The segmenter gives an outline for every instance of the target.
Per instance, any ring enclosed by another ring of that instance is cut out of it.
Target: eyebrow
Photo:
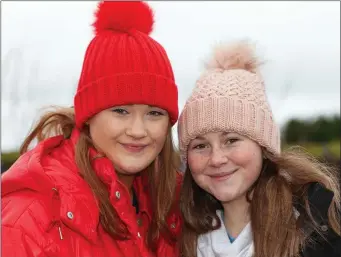
[[[196,136],[198,137],[194,138],[194,140],[204,140],[207,139],[202,136]]]
[[[222,137],[226,136],[234,132],[220,132],[220,135],[218,136]],[[203,136],[200,135],[195,138],[197,140],[208,140]]]

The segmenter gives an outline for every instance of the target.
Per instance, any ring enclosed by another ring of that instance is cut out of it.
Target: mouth
[[[133,153],[137,153],[142,151],[149,145],[143,144],[122,144],[124,143],[120,144],[124,147],[124,149],[128,151]]]
[[[222,181],[230,178],[238,169],[236,169],[230,172],[223,172],[210,175],[211,178],[216,181]]]

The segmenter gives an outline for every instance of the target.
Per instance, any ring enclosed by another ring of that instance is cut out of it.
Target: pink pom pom
[[[206,68],[211,69],[217,68],[222,70],[241,69],[246,70],[253,73],[257,72],[259,67],[263,62],[259,61],[255,54],[254,46],[249,42],[245,40],[241,41],[233,42],[234,43],[222,44],[218,45],[214,50],[214,53],[210,61],[206,64]]]

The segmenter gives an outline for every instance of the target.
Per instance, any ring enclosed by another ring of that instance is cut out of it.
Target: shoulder
[[[87,183],[80,175],[74,157],[74,146],[70,140],[65,140],[61,137],[54,137],[43,142],[30,152],[25,154],[7,171],[3,174],[1,183],[2,189],[2,214],[7,226],[18,227],[25,229],[39,236],[45,236],[45,232],[49,235],[53,226],[53,238],[60,237],[57,224],[63,224],[85,236],[90,238],[92,229],[98,225],[98,221],[99,211],[96,199]],[[69,213],[79,213],[77,221],[70,219],[66,214]],[[34,233],[32,228],[37,229]]]
[[[28,226],[32,227],[36,225],[43,225],[47,216],[47,213],[49,198],[52,194],[53,182],[49,176],[46,173],[42,164],[44,152],[43,144],[40,144],[30,151],[24,154],[14,163],[10,169],[5,172],[2,176],[1,184],[2,222],[4,225],[12,227],[24,227]]]
[[[45,195],[29,190],[22,189],[7,195],[3,196],[1,200],[2,208],[2,224],[13,227],[20,227],[25,226],[28,222],[32,225],[36,223],[35,220],[38,215],[40,225],[43,225],[44,217],[48,217],[47,206],[47,200]]]
[[[78,183],[82,181],[82,179],[79,175],[74,156],[74,147],[70,141],[65,139],[61,136],[57,136],[45,140],[41,142],[34,148],[28,152],[25,153],[3,174],[1,183],[2,189],[1,193],[2,197],[13,193],[17,191],[28,190],[43,194],[50,193],[52,188],[60,187],[64,187],[73,183]]]
[[[13,247],[19,247],[17,250],[19,255],[13,255],[16,256],[22,256],[27,249],[33,250],[34,248],[37,253],[39,252],[43,255],[42,249],[46,248],[49,244],[49,239],[46,233],[52,222],[52,216],[51,209],[45,195],[29,190],[25,190],[23,189],[4,196],[1,200],[2,208],[1,214],[2,218],[2,232],[4,236],[1,242],[5,245],[5,249]],[[25,249],[20,249],[20,247],[25,247]]]
[[[329,225],[328,211],[331,204],[334,196],[333,192],[329,190],[321,184],[317,183],[311,183],[308,189],[308,201],[312,216],[317,223],[320,228],[322,235],[321,235],[314,230],[307,226],[305,228],[311,239],[305,248],[302,256],[317,257],[327,256],[332,257],[341,255],[341,238]]]
[[[314,241],[310,243],[306,246],[302,255],[302,257],[308,256],[311,257],[322,257],[326,256],[331,257],[337,257],[341,256],[341,237],[335,233],[332,229],[329,228],[323,238],[315,233],[314,232],[313,239]]]
[[[20,156],[16,162],[1,176],[2,178],[1,184],[2,188],[1,195],[4,196],[20,190],[25,189],[40,192],[50,189],[53,182],[51,178],[48,174],[49,170],[63,169],[63,165],[61,164],[53,166],[46,164],[46,160],[51,160],[50,153],[55,150],[59,148],[63,141],[62,137],[53,137],[39,143],[36,147]]]
[[[2,232],[2,240],[1,255],[3,256],[20,257],[24,257],[33,256],[33,252],[35,257],[47,257],[43,250],[35,241],[33,237],[25,234],[21,229],[17,228],[9,227],[2,224],[1,228]]]

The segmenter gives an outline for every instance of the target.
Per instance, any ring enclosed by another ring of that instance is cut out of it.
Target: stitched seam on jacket
[[[19,221],[22,216],[23,215],[28,212],[30,206],[39,200],[35,199],[33,199],[32,201],[25,209],[13,223],[13,229],[14,227],[18,221]]]
[[[37,241],[26,233],[20,228],[18,228],[11,226],[5,225],[1,225],[4,227],[6,227],[12,229],[19,230],[25,238],[26,237],[27,237],[33,241],[37,246],[44,254],[46,257],[47,255],[45,250],[48,246],[49,247],[55,242],[52,242],[46,246],[44,247],[43,248],[40,244],[39,245]]]

